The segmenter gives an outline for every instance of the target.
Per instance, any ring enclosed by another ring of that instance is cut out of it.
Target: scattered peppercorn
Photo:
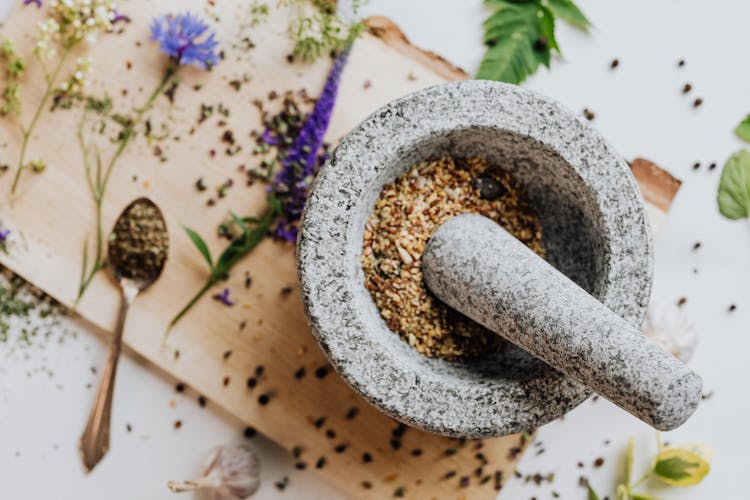
[[[230,381],[230,377],[226,376],[223,380],[223,386],[226,387],[229,385]]]
[[[368,490],[372,488],[372,483],[368,481],[362,481],[362,483],[361,484],[364,489],[368,489]]]
[[[604,458],[600,457],[597,457],[593,463],[593,465],[596,469],[597,468],[601,467],[604,463]]]
[[[343,443],[334,447],[334,450],[335,452],[340,454],[345,452],[349,445],[345,443]]]
[[[457,471],[453,470],[450,470],[444,474],[443,479],[446,480],[450,479],[455,476],[457,475]]]
[[[255,372],[256,376],[261,377],[264,373],[264,366],[262,365],[258,365],[255,370]]]
[[[249,438],[248,439],[252,438],[257,435],[257,431],[253,426],[249,426],[245,428],[243,433],[245,438]]]
[[[459,486],[462,488],[468,488],[468,487],[470,483],[470,477],[468,476],[462,476],[459,481]]]
[[[395,451],[399,450],[402,446],[402,442],[401,440],[396,438],[392,438],[389,442],[392,449]]]
[[[318,428],[318,429],[322,428],[325,423],[325,417],[320,417],[313,422],[314,427]]]
[[[358,414],[358,408],[354,407],[351,407],[347,412],[345,416],[346,420],[353,420]]]
[[[398,486],[394,492],[394,497],[404,497],[405,493],[405,487],[403,486]]]
[[[335,439],[336,435],[335,431],[332,429],[327,429],[326,433],[326,437],[327,437],[330,439]]]
[[[715,162],[709,163],[708,170],[711,171],[715,169],[716,169],[717,165]]]
[[[184,392],[184,391],[186,387],[184,383],[180,382],[176,384],[175,387],[176,392],[180,393]]]
[[[197,399],[200,407],[205,407],[207,403],[207,400],[205,396],[200,395]]]
[[[280,491],[284,491],[288,485],[289,483],[289,478],[285,476],[280,480],[276,482],[275,483],[275,487]]]
[[[699,97],[694,100],[693,105],[694,108],[700,107],[703,103],[703,99]]]
[[[728,312],[734,312],[737,308],[738,307],[734,304],[731,304],[728,309]]]
[[[132,427],[130,423],[126,423],[126,431],[130,433],[131,431],[132,433]]]
[[[692,169],[697,171],[700,167],[700,163],[699,162],[695,162],[692,167],[692,168],[694,168]]]
[[[306,374],[306,370],[304,367],[300,367],[298,370],[296,370],[294,374],[295,378],[300,379],[304,378]]]
[[[595,119],[595,113],[591,110],[588,108],[584,108],[583,113],[583,115],[587,121],[592,121]]]
[[[233,351],[232,350],[228,350],[223,353],[223,359],[226,360],[232,355]]]
[[[611,61],[610,66],[611,69],[616,69],[619,65],[619,59],[616,58]]]
[[[317,460],[315,467],[316,467],[316,469],[322,469],[326,464],[326,458],[322,456]]]
[[[370,453],[366,452],[362,454],[362,460],[364,463],[368,463],[372,462],[373,459]]]
[[[699,241],[693,244],[693,250],[698,250],[701,246],[701,242]]]
[[[680,307],[686,304],[687,300],[687,298],[686,297],[682,297],[677,301],[677,305]]]
[[[176,429],[180,429],[182,425],[182,421],[180,420],[176,420],[174,423],[174,428]]]
[[[415,457],[419,457],[422,456],[423,452],[423,450],[419,448],[415,448],[417,449],[412,450],[411,455]]]
[[[679,61],[678,59],[677,66],[680,67],[684,67],[686,63],[685,59],[680,59]]]
[[[293,287],[291,286],[285,286],[281,288],[280,293],[282,297],[285,297],[290,295],[293,291]]]
[[[546,37],[540,36],[535,40],[534,45],[534,49],[538,51],[543,51],[547,49],[548,49],[549,45],[548,41]]]
[[[685,83],[682,90],[683,94],[685,94],[689,93],[692,89],[692,85],[689,83]]]
[[[254,377],[249,377],[247,380],[247,387],[252,389],[252,388],[256,387],[257,383],[257,379]]]
[[[315,377],[319,379],[321,379],[325,378],[328,374],[329,370],[327,366],[319,366],[315,371]]]
[[[270,401],[270,395],[266,394],[261,394],[258,398],[258,403],[263,406],[268,404]]]

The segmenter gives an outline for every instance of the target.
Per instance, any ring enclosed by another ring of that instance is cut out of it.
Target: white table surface
[[[650,491],[672,499],[746,498],[750,403],[745,368],[750,347],[750,233],[746,222],[730,222],[719,217],[714,199],[720,171],[708,172],[706,165],[714,161],[720,164],[743,144],[731,134],[734,126],[750,109],[750,67],[746,39],[750,3],[742,0],[628,0],[580,0],[580,5],[596,26],[588,36],[563,25],[558,26],[559,41],[565,55],[523,85],[552,96],[579,113],[585,106],[596,112],[595,124],[625,157],[646,156],[684,180],[667,222],[656,241],[655,300],[673,308],[680,296],[688,299],[684,309],[700,331],[700,344],[692,363],[714,394],[682,428],[664,436],[670,442],[705,441],[717,448],[712,472],[700,486],[673,492]],[[260,437],[247,442],[242,436],[243,425],[214,407],[199,408],[191,391],[179,396],[173,388],[176,381],[127,354],[121,363],[113,418],[112,450],[90,477],[82,473],[75,445],[89,408],[98,377],[90,369],[104,365],[105,342],[79,325],[72,325],[80,334],[59,346],[51,345],[40,351],[0,352],[0,497],[23,499],[158,499],[174,497],[165,489],[166,480],[194,476],[207,451],[216,444],[250,442],[263,457],[263,486],[256,498],[337,498],[312,472],[295,471],[286,452]],[[519,465],[520,473],[556,473],[553,484],[540,486],[511,479],[499,497],[503,499],[549,498],[553,489],[566,499],[586,498],[577,478],[585,474],[602,493],[612,495],[626,439],[637,436],[642,453],[640,466],[654,449],[654,431],[605,401],[588,401],[563,419],[539,430],[544,454],[527,453]],[[486,14],[480,0],[372,0],[365,13],[387,15],[398,23],[415,44],[434,50],[472,72],[477,67],[482,51],[480,26]],[[272,482],[289,475],[290,487],[278,494]],[[13,0],[0,0],[0,16],[3,20]],[[55,370],[52,377],[32,371],[41,365]],[[688,98],[680,93],[686,81],[695,88]],[[599,456],[606,458],[602,468],[592,468],[592,461]],[[705,99],[699,110],[690,105],[697,95]],[[608,65],[615,56],[621,62],[614,72]],[[682,69],[675,65],[680,57],[688,62]],[[184,423],[178,431],[173,428],[176,418]],[[697,172],[691,169],[696,160],[703,165]],[[700,251],[691,249],[696,241],[703,242]],[[726,312],[732,302],[739,308],[733,313]]]

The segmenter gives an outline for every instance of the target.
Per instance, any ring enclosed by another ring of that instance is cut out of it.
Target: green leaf
[[[688,450],[677,448],[667,448],[662,451],[656,456],[653,468],[654,474],[666,483],[675,486],[689,486],[697,484],[709,473],[710,469],[708,462],[698,455]]]
[[[261,242],[268,231],[271,225],[275,220],[280,206],[273,203],[273,199],[269,195],[269,208],[254,228],[250,231],[246,231],[241,235],[233,240],[220,256],[212,273],[213,277],[217,279],[228,273],[237,261],[252,250]],[[247,228],[243,220],[242,227]]]
[[[246,235],[249,231],[248,227],[244,219],[239,217],[235,214],[233,212],[229,212],[233,220],[240,228],[243,234]]]
[[[590,22],[576,4],[571,0],[543,0],[543,4],[550,9],[555,16],[563,20],[573,26],[586,32],[591,25]]]
[[[536,1],[532,2],[514,3],[508,0],[484,0],[494,10],[484,24],[484,39],[487,49],[476,76],[477,78],[517,83],[521,82],[536,71],[541,63],[549,67],[551,49],[559,49],[554,34],[554,16],[549,10]],[[547,43],[542,43],[543,38]]]
[[[600,500],[599,496],[590,484],[587,483],[588,496],[588,500]]]
[[[735,129],[735,134],[742,140],[750,144],[750,113]]]
[[[625,459],[625,467],[624,484],[630,487],[632,483],[633,473],[634,451],[635,442],[635,438],[631,437],[628,442],[626,450]]]
[[[655,497],[650,496],[645,494],[637,493],[632,493],[631,491],[630,496],[630,500],[660,500]]]
[[[213,271],[214,268],[212,259],[208,247],[205,242],[198,233],[191,229],[185,226],[183,226],[186,232],[198,250],[202,255],[208,264],[210,269]]]
[[[741,150],[732,155],[725,164],[721,175],[717,199],[721,214],[726,217],[733,220],[737,219],[746,218],[750,215],[750,153],[746,150]]]

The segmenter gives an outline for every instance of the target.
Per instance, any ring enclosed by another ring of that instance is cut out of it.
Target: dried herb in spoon
[[[112,260],[119,262],[118,271],[120,277],[130,279],[137,282],[150,279],[163,268],[169,244],[167,231],[165,223],[157,207],[150,203],[138,203],[132,205],[128,211],[127,216],[119,218],[110,236],[110,253]]]

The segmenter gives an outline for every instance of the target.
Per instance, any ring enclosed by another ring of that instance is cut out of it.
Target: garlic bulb
[[[174,492],[192,491],[202,489],[209,490],[211,500],[244,500],[250,498],[258,489],[260,485],[260,461],[254,452],[243,447],[235,446],[216,447],[206,460],[201,478],[190,481],[169,481],[167,485],[170,490]]]
[[[644,334],[661,345],[678,358],[686,362],[691,358],[698,343],[698,335],[693,325],[685,316],[681,309],[657,304],[651,304],[648,309],[642,330]]]

